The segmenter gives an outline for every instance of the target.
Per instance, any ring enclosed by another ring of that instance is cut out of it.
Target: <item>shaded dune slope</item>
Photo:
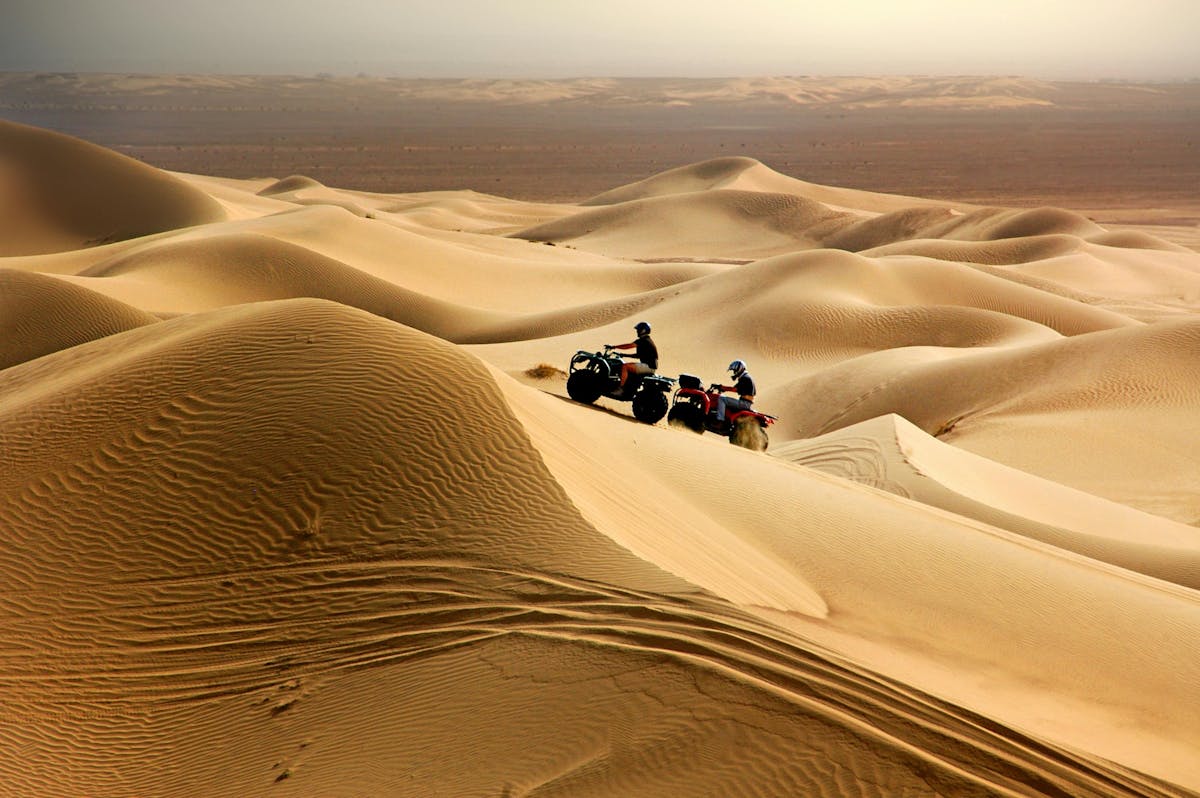
[[[927,237],[968,240],[997,240],[1059,234],[1069,234],[1084,238],[1106,232],[1101,227],[1080,214],[1065,209],[1048,207],[1026,210],[987,207],[947,220],[942,224],[931,229]]]
[[[30,360],[92,340],[157,322],[157,317],[102,295],[48,276],[0,268],[0,369]]]
[[[172,175],[112,151],[69,136],[0,120],[0,151],[5,154],[0,166],[0,256],[24,255],[61,251],[226,219],[226,215],[217,201]]]
[[[803,647],[796,639],[626,552],[586,523],[544,466],[483,366],[436,339],[331,303],[292,299],[162,322],[12,368],[0,393],[0,434],[16,453],[18,469],[0,474],[1,567],[9,584],[0,595],[3,626],[24,643],[0,653],[0,688],[9,711],[0,724],[0,774],[21,792],[45,795],[204,795],[453,790],[545,795],[712,790],[764,796],[797,791],[1039,792],[1090,795],[1167,793],[1167,785],[1067,753]],[[457,385],[433,422],[421,413],[420,375],[431,368]],[[762,766],[728,768],[731,743]],[[424,769],[415,758],[436,743],[439,766]],[[214,757],[213,739],[237,739],[236,749]],[[172,751],[172,767],[152,766],[163,749]],[[120,490],[96,493],[97,479]]]

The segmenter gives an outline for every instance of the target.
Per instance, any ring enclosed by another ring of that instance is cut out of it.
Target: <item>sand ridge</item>
[[[1111,231],[1073,210],[984,208],[804,183],[745,157],[682,165],[575,205],[523,202],[467,189],[395,196],[336,188],[299,174],[243,180],[165,173],[49,131],[4,126],[27,156],[0,184],[29,231],[0,260],[0,630],[0,782],[19,795],[850,795],[1185,795],[1200,792],[1200,672],[1192,652],[1200,633],[1199,469],[1198,256],[1140,230]],[[631,417],[627,403],[570,401],[563,371],[572,352],[628,340],[639,319],[652,321],[664,372],[720,380],[730,358],[746,358],[761,387],[756,406],[779,415],[767,454]],[[106,177],[109,196],[58,205],[51,161],[65,152]],[[512,94],[608,91],[605,84],[467,84],[453,90]],[[1019,82],[987,88],[1013,98],[1039,89]],[[119,237],[84,238],[123,219]],[[753,89],[798,93],[797,83]]]

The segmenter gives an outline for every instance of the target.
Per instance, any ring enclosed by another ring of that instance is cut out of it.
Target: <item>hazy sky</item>
[[[310,74],[320,72],[436,77],[705,76],[813,74],[1021,74],[1035,77],[1165,79],[1200,77],[1200,0],[202,0],[0,0],[0,70],[270,73]]]

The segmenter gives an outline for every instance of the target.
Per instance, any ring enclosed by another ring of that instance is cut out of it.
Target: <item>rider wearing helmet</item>
[[[636,357],[638,362],[628,362],[623,364],[620,376],[620,387],[624,391],[629,376],[633,374],[644,376],[655,373],[658,363],[658,350],[650,336],[651,325],[644,321],[639,321],[634,328],[638,336],[634,341],[611,347],[618,350],[629,349],[636,349],[634,353],[630,354],[618,353],[621,357]]]
[[[737,397],[720,396],[717,400],[717,421],[724,422],[728,410],[742,410],[751,408],[756,394],[756,387],[753,379],[748,372],[744,361],[738,359],[731,362],[727,368],[731,373],[735,381],[734,386],[721,385],[715,386],[721,391],[729,391],[738,393]]]

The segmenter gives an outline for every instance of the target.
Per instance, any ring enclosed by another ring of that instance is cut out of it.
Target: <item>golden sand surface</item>
[[[390,193],[340,187],[305,174],[242,178],[165,170],[57,131],[0,121],[0,794],[18,796],[500,796],[1197,795],[1200,776],[1200,255],[1147,207],[1113,228],[1072,208],[980,204],[807,182],[740,155],[675,166],[570,202],[528,201],[470,189]],[[730,359],[747,360],[760,388],[755,407],[778,416],[765,453],[631,415],[629,403],[571,401],[565,376],[572,353],[630,340],[638,320],[652,323],[664,374],[723,380]],[[1037,97],[1037,85],[1006,85],[1010,96]]]

